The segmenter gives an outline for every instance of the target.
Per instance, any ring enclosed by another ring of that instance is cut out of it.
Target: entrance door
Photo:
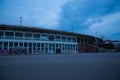
[[[56,51],[57,54],[60,54],[61,53],[61,49],[59,48],[57,48]]]

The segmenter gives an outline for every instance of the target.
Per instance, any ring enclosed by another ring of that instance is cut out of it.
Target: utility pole
[[[22,17],[20,17],[20,26],[22,26]]]
[[[73,31],[73,26],[71,26],[72,28],[72,33]]]
[[[103,34],[101,34],[101,38],[104,42],[105,39],[105,35]]]
[[[99,49],[98,42],[98,36],[96,31],[96,35],[95,39],[97,48]]]
[[[95,41],[96,39],[96,44],[98,47],[98,41],[97,37],[97,33],[96,31],[96,36]]]

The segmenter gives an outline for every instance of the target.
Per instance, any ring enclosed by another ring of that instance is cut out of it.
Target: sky
[[[50,29],[61,30],[66,31],[79,33],[91,35],[103,38],[103,39],[120,40],[120,0],[78,0],[0,0],[0,24],[4,24],[19,25],[20,23],[20,17],[22,17],[22,25],[25,26],[45,28]]]

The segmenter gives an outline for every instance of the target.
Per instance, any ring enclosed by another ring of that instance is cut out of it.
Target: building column
[[[27,53],[25,54],[29,54],[29,41],[27,44]]]
[[[37,41],[36,44],[36,51],[38,47],[37,46]]]
[[[63,48],[62,50],[63,46],[62,48],[63,44],[61,42],[61,47],[60,47],[61,49],[61,53],[63,53]]]
[[[40,32],[40,36],[39,40],[41,40],[41,34]]]
[[[4,40],[5,38],[5,34],[6,32],[4,30],[3,35]]]
[[[23,39],[27,39],[25,37],[25,32],[23,32]]]
[[[20,42],[18,42],[18,47],[20,47]]]
[[[48,45],[48,52],[47,50],[48,54],[50,52],[49,47],[49,42]]]
[[[60,35],[60,42],[62,42],[62,35]]]
[[[52,43],[55,44],[55,54],[56,52],[56,43]]]
[[[73,51],[73,44],[71,44],[71,49],[73,54],[74,49]]]
[[[2,42],[1,47],[3,51],[4,44],[3,46],[3,41],[0,42]]]
[[[29,52],[29,41],[27,44],[27,53],[26,54],[30,53]]]
[[[31,46],[32,50],[32,55],[33,53],[33,41],[32,44],[32,48]]]
[[[13,49],[15,46],[15,42],[13,42]]]
[[[43,48],[43,53],[45,53],[45,43],[43,43],[44,47]]]
[[[81,39],[79,39],[79,43],[77,44],[81,45],[82,41],[81,43]]]
[[[62,53],[64,53],[64,45],[63,43],[61,47],[62,49]]]
[[[34,39],[33,34],[34,33],[31,33],[32,37],[32,41]]]
[[[76,51],[78,54],[78,45],[76,45]]]
[[[39,48],[40,54],[41,52],[41,43],[38,44],[40,44]]]
[[[65,44],[63,42],[63,53],[65,53]]]
[[[69,51],[68,47],[69,45],[67,43],[67,53]]]
[[[89,44],[89,39],[87,39],[87,44]]]
[[[14,40],[15,38],[15,32],[13,32],[14,34]]]
[[[82,42],[83,46],[85,43],[85,39],[81,39],[83,40]]]

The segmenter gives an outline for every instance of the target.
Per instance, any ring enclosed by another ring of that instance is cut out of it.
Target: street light
[[[20,17],[20,26],[22,26],[22,17]]]

